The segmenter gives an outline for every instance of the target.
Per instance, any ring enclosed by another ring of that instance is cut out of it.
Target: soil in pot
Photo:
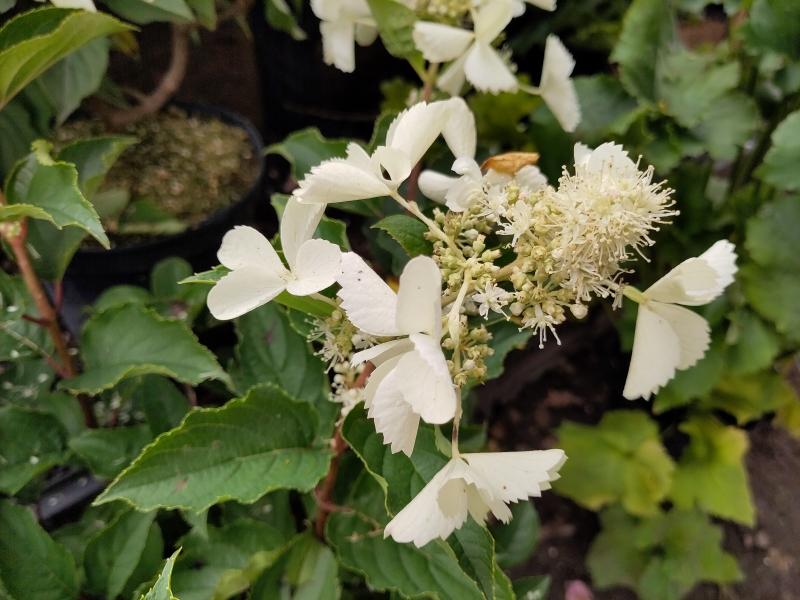
[[[155,237],[175,234],[196,227],[217,211],[231,205],[245,196],[259,175],[260,161],[246,130],[218,119],[202,115],[189,115],[182,109],[171,107],[166,110],[128,126],[120,133],[137,138],[137,142],[124,151],[110,171],[102,188],[94,200],[114,247],[125,247],[149,241]],[[77,139],[110,134],[103,121],[98,119],[83,119],[68,123],[56,133],[56,143],[61,147]]]

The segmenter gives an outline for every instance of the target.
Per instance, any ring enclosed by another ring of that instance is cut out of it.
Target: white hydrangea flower
[[[302,296],[321,291],[335,283],[341,271],[341,253],[339,247],[322,239],[311,239],[322,216],[324,206],[305,206],[290,198],[282,217],[280,227],[282,249],[289,268],[285,267],[267,238],[252,227],[238,226],[225,234],[218,255],[219,262],[232,271],[221,278],[210,291],[207,300],[209,310],[215,318],[223,320],[236,318],[268,302],[285,290],[294,295]]]
[[[503,308],[508,304],[512,297],[512,294],[492,282],[487,282],[483,291],[473,294],[472,299],[478,306],[478,311],[480,316],[487,318],[490,310],[498,313],[503,314]]]
[[[382,343],[353,355],[353,365],[371,361],[376,367],[365,387],[365,404],[377,430],[394,452],[402,451],[408,455],[412,453],[420,418],[429,423],[442,424],[454,418],[457,402],[456,393],[440,343],[441,333],[441,274],[434,261],[425,255],[409,260],[401,275],[399,290],[396,294],[357,254],[347,252],[343,257],[339,296],[342,301],[341,305],[351,322],[363,332],[380,337],[406,337]]]
[[[565,131],[573,132],[581,120],[581,111],[573,81],[570,77],[575,66],[575,62],[572,56],[557,36],[551,34],[547,37],[540,84],[536,89]]]
[[[412,35],[417,48],[421,51],[426,60],[437,63],[452,62],[438,79],[438,86],[453,96],[458,96],[466,78],[477,90],[495,93],[516,90],[518,86],[516,77],[497,50],[493,48],[492,43],[513,18],[515,7],[514,0],[494,0],[483,3],[472,11],[473,31],[434,22],[419,21],[415,23]]]
[[[352,143],[347,147],[347,158],[326,160],[317,166],[301,181],[294,194],[302,203],[336,203],[392,195],[410,174],[412,170],[441,133],[456,157],[474,153],[475,143],[475,128],[464,125],[474,118],[463,100],[458,97],[447,100],[429,103],[421,102],[399,114],[389,126],[385,145],[378,147],[370,157],[358,144]]]
[[[51,3],[55,6],[60,8],[77,9],[82,9],[91,12],[96,12],[96,8],[92,0],[51,0]]]
[[[690,368],[705,354],[710,343],[710,329],[706,319],[683,306],[697,306],[706,304],[717,298],[732,281],[737,270],[734,244],[722,239],[698,257],[688,259],[677,266],[642,293],[627,294],[639,303],[632,355],[623,394],[627,399],[648,398],[674,377],[676,371]]]
[[[512,247],[516,245],[520,237],[529,231],[533,217],[533,209],[531,205],[526,202],[518,201],[505,211],[504,220],[500,223],[502,228],[498,230],[498,234],[503,235],[512,236]]]
[[[507,504],[541,496],[542,491],[550,488],[550,482],[558,478],[558,471],[567,458],[561,449],[540,451],[464,454],[452,458],[410,502],[385,527],[383,535],[401,543],[413,542],[418,548],[437,538],[445,539],[464,524],[469,514],[479,524],[484,523],[490,511],[499,520],[507,524],[513,514]]]
[[[311,0],[311,9],[320,20],[320,32],[323,44],[323,58],[325,63],[334,66],[340,70],[347,73],[353,72],[355,68],[355,42],[362,46],[367,46],[373,43],[378,35],[378,31],[376,27],[366,0]]]

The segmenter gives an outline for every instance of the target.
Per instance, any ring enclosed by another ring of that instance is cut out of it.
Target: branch
[[[151,93],[142,97],[137,105],[132,108],[113,112],[108,115],[108,120],[111,126],[118,129],[138,121],[147,116],[158,112],[164,105],[168,103],[181,86],[187,71],[189,60],[189,34],[190,28],[185,25],[172,24],[171,29],[171,52],[170,63],[159,84]]]

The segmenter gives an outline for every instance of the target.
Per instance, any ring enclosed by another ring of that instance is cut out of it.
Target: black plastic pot
[[[249,191],[237,201],[217,211],[200,224],[179,234],[161,237],[138,244],[105,250],[100,248],[82,248],[75,255],[65,275],[63,283],[64,300],[62,316],[69,330],[76,331],[82,319],[83,307],[91,303],[106,289],[115,285],[126,284],[147,286],[149,274],[155,264],[168,257],[177,256],[186,259],[197,270],[204,270],[217,263],[215,256],[223,236],[234,225],[252,222],[255,208],[266,197],[263,152],[264,146],[260,133],[249,121],[236,114],[221,108],[195,104],[175,103],[191,115],[205,115],[239,127],[246,131],[253,147],[254,154],[259,162],[258,174]]]
[[[401,75],[413,82],[417,77],[406,62],[390,56],[378,39],[368,47],[356,46],[355,72],[347,74],[324,64],[318,21],[305,3],[300,24],[308,36],[306,40],[296,41],[287,34],[273,29],[266,22],[263,2],[257,2],[250,16],[250,20],[261,78],[262,98],[264,105],[264,129],[269,139],[279,140],[293,131],[311,126],[319,128],[325,136],[369,139],[382,99],[380,82]]]

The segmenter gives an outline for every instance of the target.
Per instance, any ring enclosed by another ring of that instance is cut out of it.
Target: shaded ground
[[[562,337],[562,347],[552,344],[540,350],[534,345],[509,357],[505,375],[482,389],[478,412],[490,423],[490,437],[498,448],[516,450],[556,446],[553,431],[564,419],[590,423],[598,421],[607,409],[632,407],[620,395],[628,361],[620,351],[613,326],[602,313],[590,322],[568,328]],[[749,431],[751,446],[746,462],[758,512],[758,522],[754,530],[725,523],[725,547],[736,556],[746,577],[742,583],[724,588],[710,585],[699,586],[687,597],[691,600],[797,600],[800,595],[800,442],[782,430],[763,422]],[[516,570],[515,575],[550,574],[553,583],[549,599],[563,600],[567,582],[574,580],[591,581],[583,559],[598,528],[597,518],[571,501],[551,493],[535,502],[542,521],[540,542],[535,554],[529,562]],[[596,600],[635,600],[635,595],[622,588],[593,593]]]

